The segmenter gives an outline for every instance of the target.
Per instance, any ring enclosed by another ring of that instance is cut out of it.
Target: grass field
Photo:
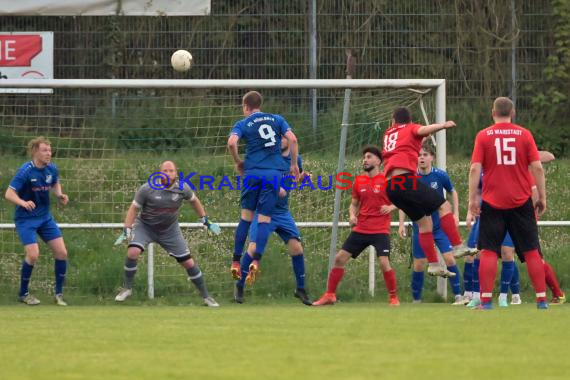
[[[391,309],[385,304],[344,303],[332,307],[312,308],[296,304],[237,305],[225,304],[217,310],[194,306],[99,306],[59,308],[47,305],[32,308],[21,305],[0,308],[0,378],[5,379],[246,379],[375,379],[464,379],[469,378],[534,379],[564,379],[569,374],[563,360],[570,354],[567,343],[570,336],[567,326],[570,310],[568,306],[553,307],[547,311],[537,311],[532,304],[491,311],[475,311],[439,304],[405,305]]]

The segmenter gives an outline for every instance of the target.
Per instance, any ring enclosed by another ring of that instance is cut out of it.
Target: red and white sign
[[[0,79],[53,79],[53,32],[0,32]],[[0,87],[0,93],[11,93],[20,92],[31,93],[46,92],[51,93],[52,89],[9,89]]]

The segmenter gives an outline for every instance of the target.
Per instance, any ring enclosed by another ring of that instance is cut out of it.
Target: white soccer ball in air
[[[183,50],[177,50],[172,54],[171,59],[171,64],[175,71],[182,72],[188,71],[191,67],[193,60],[192,56],[189,51]]]

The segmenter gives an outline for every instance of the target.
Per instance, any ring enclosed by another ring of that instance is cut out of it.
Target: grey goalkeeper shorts
[[[143,251],[145,250],[147,245],[152,242],[159,244],[169,255],[177,259],[182,258],[191,258],[190,252],[188,246],[178,223],[176,223],[166,229],[158,229],[155,227],[147,225],[137,219],[134,223],[129,244],[129,247],[133,246],[139,248]]]

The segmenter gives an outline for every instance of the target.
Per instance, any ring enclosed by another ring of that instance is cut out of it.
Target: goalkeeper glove
[[[124,241],[129,239],[131,234],[132,229],[128,227],[124,227],[123,230],[123,231],[119,237],[116,240],[114,244],[115,246],[120,245]]]
[[[210,231],[216,235],[218,235],[221,233],[221,229],[220,227],[217,223],[213,223],[208,220],[208,216],[205,216],[200,218],[201,223]]]

